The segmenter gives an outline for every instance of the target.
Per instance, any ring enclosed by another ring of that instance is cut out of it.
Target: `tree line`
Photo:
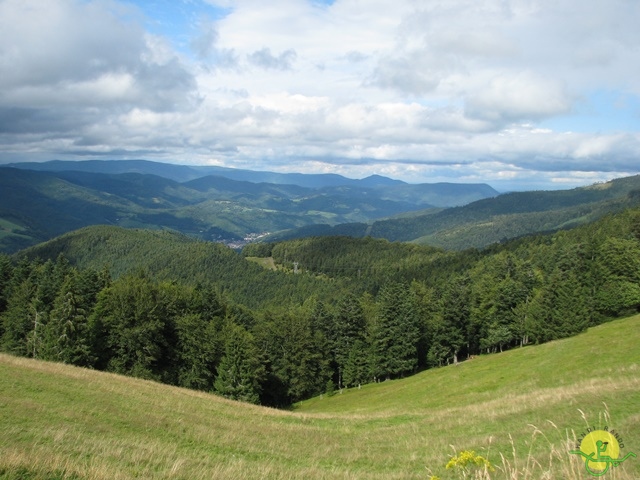
[[[334,290],[333,298],[308,290],[309,282],[286,283],[287,288],[301,288],[294,296],[304,301],[250,308],[234,300],[214,281],[180,282],[144,269],[115,276],[108,270],[74,266],[64,255],[46,260],[0,256],[0,349],[12,354],[68,363],[217,393],[233,399],[279,407],[323,393],[409,375],[423,369],[455,363],[471,356],[568,337],[610,318],[637,312],[640,305],[640,211],[629,211],[580,228],[544,236],[528,237],[487,249],[457,253],[368,239],[359,240],[339,238],[310,239],[252,248],[249,252],[269,254],[283,262],[315,263],[317,271],[308,269],[297,276],[321,277]],[[361,265],[361,275],[354,274],[353,265]],[[285,270],[273,275],[294,277]]]

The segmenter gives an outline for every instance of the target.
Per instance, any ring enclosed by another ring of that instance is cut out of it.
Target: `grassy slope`
[[[606,424],[621,432],[626,446],[622,453],[640,450],[640,315],[596,327],[578,337],[474,359],[459,365],[428,371],[407,379],[379,384],[301,403],[292,413],[229,402],[214,396],[98,372],[0,355],[0,478],[64,478],[61,472],[94,479],[145,478],[332,478],[428,478],[429,469],[449,479],[443,467],[453,450],[474,449],[500,467],[490,478],[552,478],[589,479],[580,460],[566,452],[574,445],[565,439],[585,429],[585,419],[597,428]],[[602,478],[640,479],[640,458],[630,459]]]

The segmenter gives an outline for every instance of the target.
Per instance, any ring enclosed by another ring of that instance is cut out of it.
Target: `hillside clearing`
[[[474,359],[455,366],[427,371],[407,379],[375,384],[298,404],[293,413],[227,401],[214,395],[63,365],[0,355],[0,479],[77,478],[106,479],[151,478],[199,479],[227,478],[267,478],[424,479],[433,474],[456,479],[443,467],[456,451],[474,450],[489,459],[497,468],[491,479],[540,478],[590,479],[580,459],[567,453],[585,425],[613,427],[622,434],[627,451],[640,453],[640,315],[598,326],[577,337]],[[630,459],[602,478],[640,479],[640,459]]]

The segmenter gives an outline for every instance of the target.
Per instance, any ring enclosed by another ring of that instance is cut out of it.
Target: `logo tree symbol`
[[[610,432],[603,430],[594,430],[584,437],[580,444],[580,449],[569,453],[581,455],[585,460],[585,468],[590,475],[598,477],[604,475],[609,469],[612,466],[616,467],[631,456],[636,457],[634,453],[630,452],[621,459],[619,459],[620,453],[620,445],[616,437]]]

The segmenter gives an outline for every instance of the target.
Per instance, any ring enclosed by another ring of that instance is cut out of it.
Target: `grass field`
[[[442,478],[527,479],[590,479],[582,460],[568,451],[574,449],[576,438],[589,426],[615,428],[622,436],[625,445],[621,453],[638,453],[599,479],[640,480],[640,315],[596,327],[578,337],[469,360],[458,365],[427,371],[406,379],[386,382],[302,402],[289,412],[230,402],[212,395],[68,366],[0,355],[0,479],[156,479],[430,479],[432,474]],[[450,457],[463,450],[473,450],[496,466],[494,472],[455,471],[444,468]]]
[[[21,226],[15,223],[9,221],[5,219],[0,218],[0,243],[8,239],[12,238],[16,241],[23,241],[25,242],[33,240],[30,236],[26,235],[25,229]]]
[[[269,270],[273,270],[273,271],[277,270],[277,266],[275,264],[273,257],[267,257],[263,258],[259,257],[246,257],[245,256],[246,260],[251,261]]]

